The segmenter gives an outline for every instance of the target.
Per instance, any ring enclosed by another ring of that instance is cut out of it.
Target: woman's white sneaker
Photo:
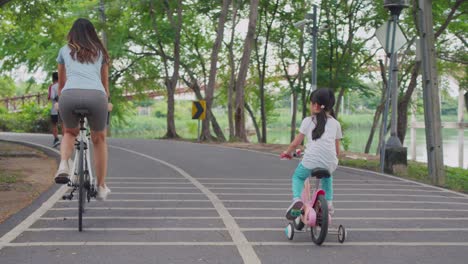
[[[67,184],[69,181],[69,177],[70,171],[68,161],[64,160],[61,160],[60,164],[55,176],[55,182],[58,184]]]
[[[108,195],[111,191],[105,184],[104,186],[100,186],[98,187],[98,191],[96,199],[99,200],[103,201],[106,200]]]

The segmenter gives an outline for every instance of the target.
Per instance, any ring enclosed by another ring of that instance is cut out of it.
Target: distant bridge
[[[4,98],[0,98],[0,105],[2,105],[10,112],[20,112],[22,107],[26,104],[34,102],[43,107],[48,104],[47,93],[37,93],[35,94],[29,94],[20,96]],[[149,90],[136,93],[124,93],[122,96],[128,100],[132,100],[143,97],[155,99],[160,98],[166,95],[168,93],[164,90],[157,91],[153,90]],[[192,89],[185,87],[181,87],[176,89],[175,94],[179,96],[188,96],[190,97],[194,95]],[[204,88],[202,87],[202,93],[204,92]]]

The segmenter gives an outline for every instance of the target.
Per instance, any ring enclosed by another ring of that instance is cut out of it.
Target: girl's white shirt
[[[328,116],[324,132],[320,138],[312,141],[312,132],[316,126],[316,116],[309,116],[303,120],[299,130],[300,133],[304,134],[307,139],[306,147],[302,161],[303,166],[309,169],[312,169],[318,167],[327,168],[332,173],[335,171],[338,165],[338,160],[336,150],[336,139],[342,139],[342,132],[340,123],[332,117]]]

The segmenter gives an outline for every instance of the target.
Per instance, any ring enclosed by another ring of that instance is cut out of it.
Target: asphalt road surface
[[[258,152],[207,145],[161,140],[109,139],[109,162],[108,185],[112,191],[107,201],[90,201],[84,217],[84,232],[77,232],[77,200],[67,201],[61,200],[61,195],[67,191],[67,187],[55,187],[41,200],[0,226],[0,264],[98,263],[102,264],[179,263],[295,263],[347,263],[405,264],[410,263],[468,263],[468,195],[458,193],[385,175],[342,167],[337,170],[334,177],[335,205],[336,211],[332,221],[332,229],[342,224],[348,231],[346,242],[339,244],[336,235],[328,235],[323,246],[317,246],[310,240],[310,233],[296,233],[293,241],[287,239],[284,230],[288,222],[284,217],[285,209],[291,201],[290,178],[299,160],[282,161],[276,156]],[[51,135],[0,133],[0,139],[25,142],[47,148],[51,143]]]

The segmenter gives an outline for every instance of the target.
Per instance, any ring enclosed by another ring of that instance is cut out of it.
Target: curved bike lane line
[[[188,180],[202,192],[207,196],[220,216],[228,231],[244,262],[253,264],[261,262],[251,244],[244,235],[235,220],[219,198],[212,192],[197,180],[182,169],[174,165],[167,162],[142,153],[125,148],[114,146],[109,144],[109,148],[113,148],[146,158],[162,164],[176,171],[181,175]],[[6,246],[29,228],[57,203],[68,190],[67,186],[63,185],[45,202],[35,211],[10,231],[0,238],[0,250]],[[57,150],[43,145],[28,141],[21,141],[9,140],[10,142],[23,143],[42,148],[46,148],[51,151],[55,152],[59,154]]]
[[[251,263],[253,264],[261,262],[252,246],[242,232],[235,220],[224,205],[222,201],[212,192],[197,180],[182,169],[174,165],[167,162],[142,153],[138,152],[128,149],[116,146],[109,145],[110,148],[118,149],[124,151],[158,162],[171,168],[176,171],[189,181],[207,196],[213,205],[220,216],[233,240],[233,241],[245,263]]]

